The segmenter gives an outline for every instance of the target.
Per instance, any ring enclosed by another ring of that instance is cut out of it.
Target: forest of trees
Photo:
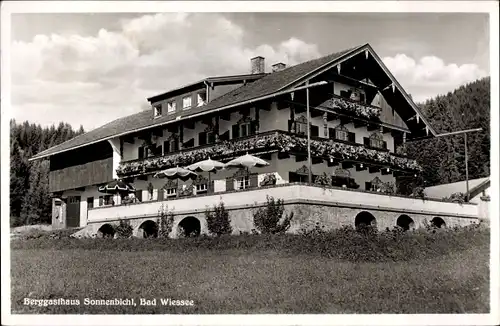
[[[38,160],[29,162],[28,159],[39,152],[66,141],[84,132],[82,125],[76,132],[69,124],[61,122],[57,127],[53,125],[49,127],[42,128],[41,125],[31,124],[27,121],[20,124],[14,120],[10,120],[10,207],[11,225],[15,226],[27,224],[51,223],[51,197],[48,186],[49,160]]]
[[[76,131],[68,124],[62,122],[57,126],[46,128],[26,122],[19,124],[12,120],[10,124],[11,132],[11,160],[10,185],[11,225],[51,223],[51,197],[48,186],[49,160],[39,160],[29,163],[28,158],[52,146],[59,144],[84,132],[83,127]],[[468,134],[469,160],[469,175],[471,179],[489,176],[490,172],[490,78],[488,77],[465,85],[446,95],[436,97],[420,105],[424,114],[438,133],[482,127],[484,132]],[[465,162],[464,135],[460,135],[406,143],[409,156],[417,159],[425,170],[419,178],[410,178],[399,180],[398,185],[402,193],[410,193],[416,186],[427,186],[465,180]]]
[[[485,177],[490,175],[490,78],[487,77],[462,86],[452,92],[429,100],[420,105],[423,113],[437,132],[442,133],[477,128],[482,128],[483,132],[468,133],[468,159],[469,179]],[[406,143],[408,156],[415,158],[423,166],[424,170],[420,178],[401,183],[405,183],[411,187],[419,186],[426,187],[439,184],[461,181],[465,180],[465,157],[464,134]]]

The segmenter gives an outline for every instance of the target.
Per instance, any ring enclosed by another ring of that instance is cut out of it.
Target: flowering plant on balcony
[[[347,111],[359,117],[360,117],[372,120],[378,120],[380,116],[380,109],[373,107],[364,105],[357,103],[344,100],[340,98],[334,97],[329,102],[329,106],[335,109],[343,111]]]
[[[283,132],[275,132],[271,133],[259,135],[248,138],[221,142],[210,147],[206,147],[198,149],[188,150],[184,152],[165,156],[149,158],[140,161],[124,162],[120,163],[116,173],[121,176],[141,174],[177,166],[185,166],[203,160],[210,158],[215,159],[227,159],[248,152],[253,152],[275,150],[286,153],[302,153],[307,152],[307,142],[306,138]],[[367,148],[360,146],[337,142],[326,140],[311,140],[311,154],[316,157],[357,160],[362,161],[373,161],[381,164],[406,170],[418,171],[422,169],[415,160],[396,156],[390,153]]]

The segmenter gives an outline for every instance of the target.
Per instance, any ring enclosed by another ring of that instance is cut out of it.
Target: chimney
[[[280,71],[286,68],[286,64],[285,64],[281,62],[280,62],[278,63],[277,63],[273,65],[272,66],[272,72],[275,72]]]
[[[260,56],[258,56],[251,59],[251,74],[260,74],[265,73],[265,58]]]

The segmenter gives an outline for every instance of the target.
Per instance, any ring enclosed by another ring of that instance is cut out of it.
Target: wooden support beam
[[[321,116],[325,113],[319,110],[312,109],[310,112],[311,117],[313,118]]]
[[[392,174],[392,170],[387,168],[383,168],[380,170],[382,175],[387,175]]]
[[[307,156],[302,155],[298,154],[300,155],[295,155],[295,161],[298,162],[302,162],[307,160]]]
[[[130,135],[125,135],[127,136],[123,136],[122,138],[125,143],[135,144],[134,143],[134,137]]]
[[[183,126],[188,129],[195,129],[195,124],[194,120],[189,120],[184,122],[183,121]]]
[[[344,161],[341,164],[343,169],[348,169],[353,167],[353,163],[352,162]]]
[[[327,166],[330,167],[336,166],[340,163],[339,160],[335,159],[331,160],[332,159],[328,159],[327,162]]]
[[[284,152],[278,152],[278,159],[287,159],[291,156],[288,153]]]
[[[356,120],[353,122],[354,128],[358,128],[366,126],[367,124],[366,122],[358,120]]]
[[[266,153],[258,155],[260,158],[267,160],[271,160],[272,158],[272,153]]]
[[[222,112],[219,116],[219,117],[221,120],[230,121],[231,119],[231,114],[227,112],[223,113]]]
[[[312,160],[312,164],[319,164],[323,163],[323,159],[318,157],[312,157],[311,162]]]
[[[367,169],[367,166],[364,164],[357,164],[356,167],[356,171],[363,171]]]

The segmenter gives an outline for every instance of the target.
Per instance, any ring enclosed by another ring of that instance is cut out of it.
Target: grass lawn
[[[52,239],[48,240],[29,240],[12,244],[12,312],[45,314],[62,313],[118,313],[122,314],[219,313],[483,313],[489,313],[489,234],[478,230],[475,236],[463,235],[464,246],[428,257],[387,261],[354,261],[340,258],[308,244],[309,239],[288,235],[263,238],[252,236],[226,241],[219,239],[194,240],[190,239],[161,241],[157,239],[103,240]],[[23,305],[24,298],[45,299],[80,299],[80,306],[56,306],[40,307]],[[136,306],[88,306],[83,304],[84,298],[98,299],[135,298]],[[195,305],[186,307],[162,305],[159,298],[178,300],[193,300]],[[139,306],[139,298],[157,299],[157,306]],[[437,242],[430,237],[422,246]],[[209,243],[226,243],[224,249]],[[235,245],[238,241],[246,243],[246,248]]]

